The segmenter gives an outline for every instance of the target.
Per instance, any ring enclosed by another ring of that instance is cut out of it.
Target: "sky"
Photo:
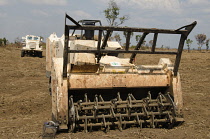
[[[64,22],[65,12],[77,21],[83,19],[94,19],[101,20],[103,25],[108,25],[103,12],[108,6],[109,0],[0,0],[0,38],[6,37],[10,42],[14,42],[17,37],[21,38],[27,35],[35,35],[44,37],[45,41],[54,31],[58,36],[62,36],[64,29]],[[191,48],[196,48],[198,45],[195,39],[195,35],[200,34],[206,34],[207,38],[210,38],[210,0],[114,0],[120,8],[120,16],[128,15],[130,19],[120,26],[147,28],[175,29],[185,25],[190,24],[195,21],[199,22],[195,28],[188,37],[189,39],[193,40]],[[170,36],[160,35],[158,42],[159,47],[162,45],[172,47],[177,47],[176,40],[180,37],[176,36]],[[153,37],[149,35],[146,39],[147,43]],[[135,45],[135,37],[133,37],[132,44]]]

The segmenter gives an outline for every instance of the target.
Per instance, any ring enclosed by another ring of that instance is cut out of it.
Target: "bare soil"
[[[41,58],[35,57],[20,57],[20,48],[5,47],[7,48],[0,48],[0,126],[0,138],[4,139],[35,138],[33,139],[42,138],[42,126],[45,121],[51,120],[51,98],[48,91],[48,80],[45,75],[45,57]],[[126,139],[134,139],[141,138],[146,139],[150,138],[163,139],[193,139],[210,138],[210,59],[210,52],[203,51],[203,52],[192,51],[189,53],[183,51],[183,54],[179,71],[181,76],[184,104],[184,111],[185,123],[172,129],[150,129],[130,128],[126,129],[121,132],[118,130],[110,130],[110,132],[106,133],[102,131],[97,131],[86,133],[81,132],[75,133],[59,133],[55,138],[84,139],[90,139],[94,138],[105,139],[117,139],[121,138]],[[165,56],[160,56],[142,55],[137,58],[138,63],[151,63],[151,58],[155,59],[155,63],[158,63],[160,57],[167,57]]]

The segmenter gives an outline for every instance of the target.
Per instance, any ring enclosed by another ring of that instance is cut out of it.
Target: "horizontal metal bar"
[[[116,31],[122,31],[137,32],[153,33],[160,33],[175,34],[182,34],[187,32],[187,30],[179,30],[169,29],[165,29],[149,28],[143,28],[127,27],[120,27],[104,26],[86,26],[84,25],[79,27],[74,25],[67,25],[69,29],[82,30],[104,30],[109,31],[107,30]]]
[[[80,105],[84,106],[85,105],[95,105],[96,102],[83,102],[79,104],[78,103],[74,103],[75,106]],[[98,105],[113,104],[111,101],[106,101],[102,102],[98,102],[97,101]],[[126,104],[129,102],[127,101],[116,101],[115,104]],[[132,100],[131,103],[142,103],[145,101],[141,100]],[[148,101],[151,103],[156,103],[159,101],[153,99],[153,100]],[[166,102],[166,99],[163,99],[162,102]]]
[[[89,127],[93,127],[102,126],[103,125],[102,121],[101,123],[88,123],[87,126]],[[136,121],[122,121],[121,125],[122,123],[122,125],[127,124],[125,125],[133,124],[137,124],[138,126],[138,122]],[[166,119],[154,119],[154,122],[157,123],[164,123],[169,121]],[[106,122],[106,124],[107,126],[116,125],[116,126],[120,123],[118,121],[116,122]],[[139,120],[140,123],[146,123],[150,124],[151,122],[151,120]],[[79,124],[80,127],[85,127],[85,124]]]
[[[165,111],[161,113],[159,112],[148,112],[147,115],[144,114],[146,113],[138,113],[124,114],[115,114],[115,118],[124,117],[131,117],[142,116],[146,116],[159,115],[165,115],[172,114],[172,112],[170,111]],[[86,115],[82,116],[79,116],[79,120],[82,120],[88,118],[86,119],[91,119],[100,118],[100,119],[104,117],[105,118],[112,118],[114,117],[110,114],[108,115],[103,115],[105,116],[101,115],[97,115],[96,117],[94,116],[84,116]]]
[[[84,110],[91,110],[94,108],[92,107],[97,107],[98,111],[100,109],[110,109],[110,105],[108,106],[101,106],[97,105],[99,106],[93,106],[83,107],[82,105],[81,109]],[[123,104],[125,105],[122,104],[120,105],[115,105],[117,106],[113,105],[114,110],[115,109],[127,108],[128,104]],[[131,108],[139,108],[144,107],[142,104],[131,104]],[[160,105],[156,104],[149,104],[146,106],[151,107],[156,107]],[[171,106],[171,104],[169,103],[164,103],[164,106]]]
[[[148,51],[131,50],[126,51],[124,50],[100,50],[100,54],[101,53],[131,53],[146,54],[164,54],[175,55],[178,53],[176,52],[172,52],[158,51],[154,52]],[[68,50],[68,53],[98,53],[99,51],[97,50]]]
[[[71,17],[67,14],[66,13],[66,18],[67,18],[74,23],[77,27],[81,27],[82,26]],[[66,26],[66,23],[65,24]]]

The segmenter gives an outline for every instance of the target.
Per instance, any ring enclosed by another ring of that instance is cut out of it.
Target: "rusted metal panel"
[[[172,86],[174,98],[174,102],[178,110],[178,113],[180,113],[182,109],[183,105],[183,101],[182,94],[181,84],[180,75],[179,74],[175,77],[173,77]]]
[[[132,75],[127,75],[126,81],[127,83],[127,87],[153,87],[168,86],[169,83],[167,79],[167,75],[146,75],[130,74]]]
[[[167,86],[169,85],[169,81],[168,80],[167,75],[149,75],[129,74],[94,74],[92,75],[72,74],[69,79],[69,88],[72,89],[80,89],[85,88],[83,89],[90,88],[105,88],[124,87],[154,87]]]
[[[52,100],[52,113],[54,118],[57,119],[57,82],[54,70],[52,71],[51,80],[51,86]]]
[[[60,125],[59,126],[60,129],[68,129],[67,125],[68,123],[68,87],[68,83],[66,79],[63,79],[62,68],[63,68],[62,66],[63,58],[52,58],[53,62],[52,83],[52,109],[53,115],[56,120]]]
[[[89,75],[85,75],[73,74],[70,76],[69,83],[69,88],[74,88],[78,89],[87,88],[99,88],[97,87],[104,88],[110,88],[112,85],[112,76],[109,76],[105,74],[98,75],[100,74]]]
[[[123,74],[113,74],[112,77],[112,86],[115,87],[126,87],[127,84],[126,79],[127,76]]]
[[[71,67],[71,71],[69,72],[74,73],[85,73],[83,72],[88,73],[96,73],[97,72],[99,68],[99,64],[93,65],[73,65],[72,63]]]
[[[68,80],[64,79],[61,85],[58,86],[58,91],[57,89],[58,93],[57,99],[58,103],[57,101],[58,107],[57,105],[58,111],[58,121],[62,124],[60,124],[59,128],[64,129],[68,129],[67,125],[68,123],[68,94],[67,81]]]

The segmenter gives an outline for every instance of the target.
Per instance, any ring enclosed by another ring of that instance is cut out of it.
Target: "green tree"
[[[108,8],[103,11],[104,15],[105,13],[105,18],[106,18],[110,26],[118,26],[122,24],[127,20],[128,20],[129,17],[125,15],[121,17],[119,17],[120,13],[120,8],[114,0],[110,0]]]
[[[197,43],[198,41],[199,48],[198,46],[198,50],[200,50],[200,52],[203,45],[204,43],[205,45],[206,35],[204,34],[198,34],[195,36]]]
[[[6,46],[8,44],[8,40],[4,37],[5,38],[0,38],[0,46]]]
[[[142,36],[140,35],[136,35],[135,37],[137,44]]]
[[[186,42],[188,49],[188,54],[190,51],[190,47],[193,41],[191,39],[187,39]]]

